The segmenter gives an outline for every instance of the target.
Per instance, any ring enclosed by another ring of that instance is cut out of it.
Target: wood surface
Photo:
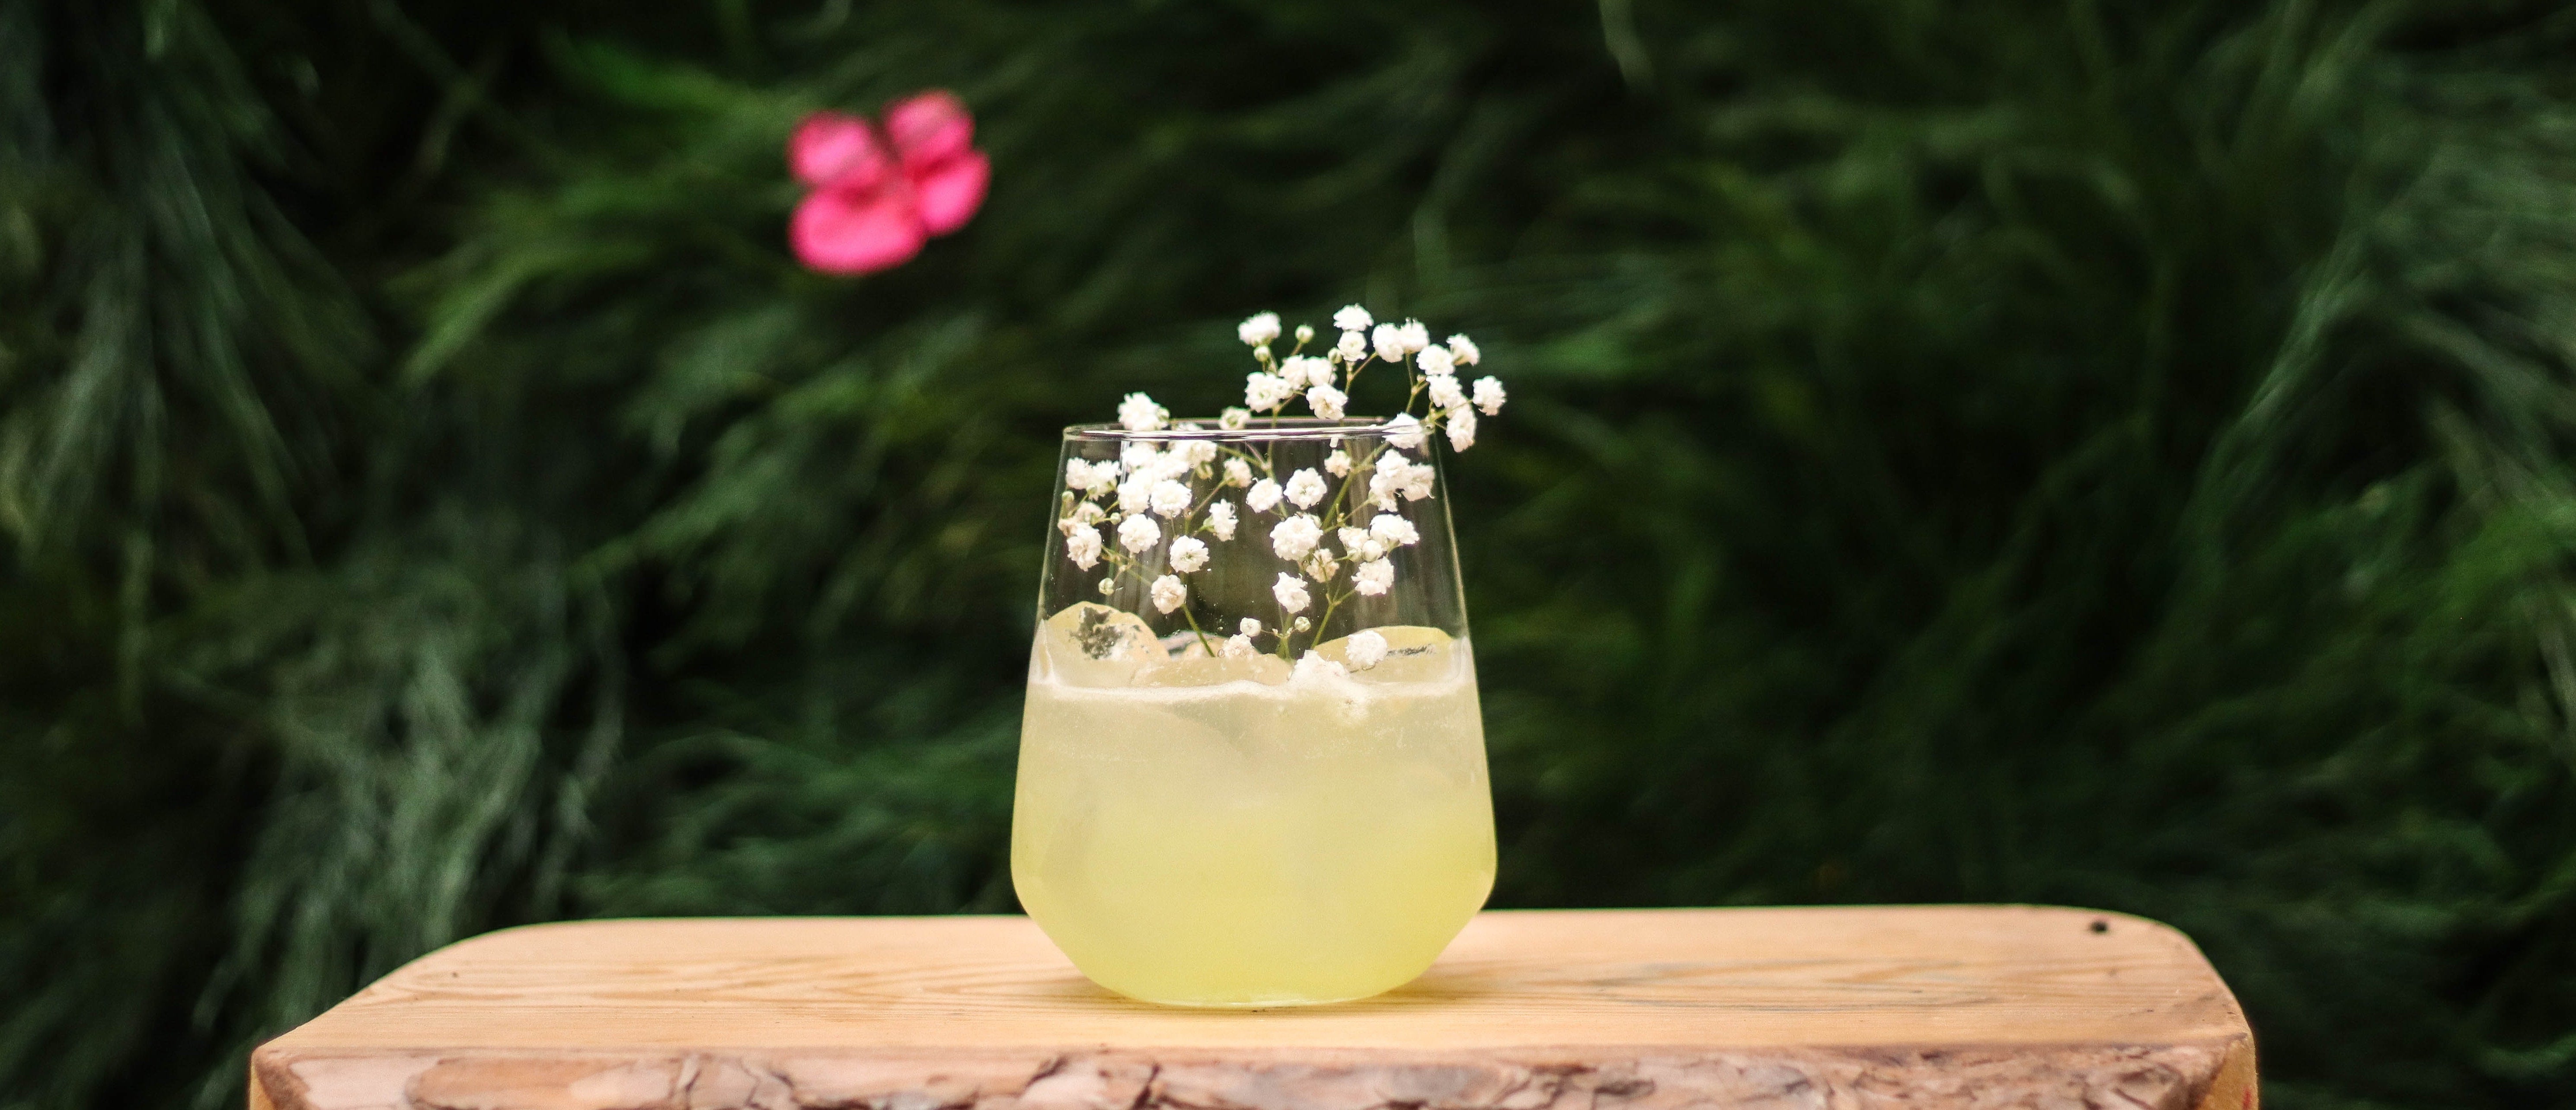
[[[2172,928],[2126,915],[2047,907],[1866,908],[1487,912],[1416,982],[1373,1000],[1320,1007],[1222,1011],[1163,1008],[1125,1000],[1088,983],[1024,917],[604,920],[529,927],[471,939],[423,957],[252,1054],[252,1110],[1716,1110],[1723,1107],[2253,1110],[2257,1103],[2251,1034],[2234,998],[2190,941]]]

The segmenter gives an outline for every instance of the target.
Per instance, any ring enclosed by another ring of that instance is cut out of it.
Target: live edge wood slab
[[[1085,982],[1029,921],[1018,917],[596,921],[528,927],[471,939],[423,957],[252,1054],[252,1110],[1714,1110],[1721,1108],[2090,1108],[2094,1110],[2252,1110],[2257,1102],[2252,1037],[2235,999],[2190,941],[2169,927],[2131,916],[2038,906],[1483,913],[1415,984],[1361,1004],[1253,1011],[1183,1011],[1129,1002]]]

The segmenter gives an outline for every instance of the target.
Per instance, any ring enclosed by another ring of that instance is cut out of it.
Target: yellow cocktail
[[[1291,669],[1276,659],[1177,659],[1107,674],[1053,668],[1042,628],[1024,718],[1013,829],[1012,876],[1024,907],[1088,977],[1112,990],[1153,1002],[1208,1006],[1257,1006],[1326,1002],[1370,996],[1418,976],[1482,904],[1495,876],[1495,841],[1473,667],[1466,643],[1443,638],[1356,676],[1332,665]]]

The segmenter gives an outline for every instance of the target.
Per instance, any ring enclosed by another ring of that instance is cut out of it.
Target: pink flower
[[[901,100],[887,110],[882,127],[850,114],[821,110],[804,119],[790,137],[786,157],[793,175],[815,188],[796,208],[789,223],[790,246],[808,267],[826,274],[859,275],[897,266],[916,256],[928,238],[959,230],[981,205],[991,170],[986,156],[971,146],[973,121],[960,99],[936,89]]]

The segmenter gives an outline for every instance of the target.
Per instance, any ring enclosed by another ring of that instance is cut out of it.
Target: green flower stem
[[[1201,649],[1211,658],[1216,658],[1216,650],[1209,645],[1207,635],[1196,623],[1194,613],[1189,605],[1185,604],[1180,608]]]

